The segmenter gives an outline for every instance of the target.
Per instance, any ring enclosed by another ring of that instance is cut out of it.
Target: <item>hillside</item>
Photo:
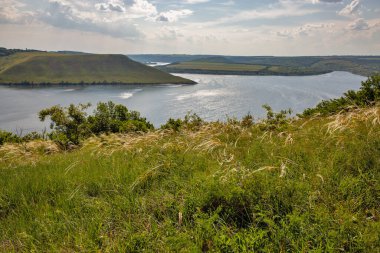
[[[380,248],[379,223],[380,173],[380,107],[329,117],[295,121],[282,132],[263,130],[258,126],[247,127],[238,122],[204,124],[197,130],[185,130],[180,132],[156,131],[141,135],[106,135],[90,139],[84,143],[83,148],[68,153],[60,151],[57,145],[51,142],[31,142],[25,145],[7,144],[0,148],[0,236],[0,252],[21,251],[65,251],[142,252],[142,250],[160,252],[198,252],[207,251],[240,252],[254,251],[279,252],[283,251],[294,252],[308,251],[327,252],[377,252]]]
[[[380,56],[313,56],[291,57],[255,56],[236,56],[182,55],[133,55],[132,58],[142,62],[167,62],[173,64],[158,67],[165,71],[175,73],[198,73],[221,74],[254,75],[312,75],[337,71],[345,71],[364,76],[369,76],[380,72]]]
[[[239,252],[379,252],[380,248],[380,134],[380,76],[374,76],[363,82],[360,91],[349,91],[341,98],[322,102],[316,108],[308,109],[301,118],[286,118],[286,110],[276,114],[266,105],[267,117],[255,122],[249,114],[241,120],[231,119],[226,122],[204,122],[195,115],[186,116],[184,120],[170,119],[166,125],[156,130],[146,128],[146,119],[120,105],[100,103],[96,112],[87,119],[79,111],[87,109],[81,105],[64,109],[58,106],[39,112],[43,119],[49,115],[57,122],[55,140],[35,140],[18,144],[6,143],[0,147],[0,252]],[[68,150],[62,148],[62,137],[72,137],[87,128],[94,128],[92,137],[84,139],[80,146],[73,146]],[[112,134],[113,129],[119,125],[130,133]],[[144,127],[138,132],[133,132],[136,127]]]
[[[183,73],[206,74],[236,75],[278,75],[295,76],[314,75],[323,74],[331,72],[330,70],[315,69],[308,67],[299,67],[277,66],[272,66],[253,64],[238,63],[234,63],[230,61],[222,62],[220,58],[218,62],[213,59],[207,58],[208,59],[203,59],[185,62],[181,62],[157,67],[157,68],[167,72],[174,73]]]
[[[27,83],[40,84],[52,84],[65,83],[74,84],[83,83],[87,84],[100,83],[141,84],[160,84],[175,83],[192,84],[195,82],[180,77],[174,76],[159,70],[152,68],[131,60],[127,57],[122,55],[74,54],[65,54],[41,52],[18,52],[7,56],[0,57],[0,84],[23,84]]]

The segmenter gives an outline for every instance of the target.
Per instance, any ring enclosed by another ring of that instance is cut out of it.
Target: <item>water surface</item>
[[[295,113],[302,112],[305,108],[312,107],[322,100],[341,96],[344,92],[350,89],[359,89],[361,81],[367,78],[345,72],[334,72],[326,75],[296,77],[274,76],[232,76],[214,75],[180,74],[180,76],[197,81],[198,85],[160,85],[156,86],[128,85],[63,86],[47,87],[16,87],[0,86],[0,129],[17,132],[40,131],[49,124],[39,122],[37,114],[40,110],[58,104],[66,106],[72,103],[85,103],[90,102],[94,105],[100,101],[112,101],[125,105],[130,109],[138,111],[156,126],[159,126],[167,121],[170,117],[175,118],[182,117],[189,111],[195,112],[206,120],[224,120],[228,117],[235,117],[240,118],[250,112],[256,118],[264,117],[265,113],[261,106],[268,103],[276,110],[292,108]]]

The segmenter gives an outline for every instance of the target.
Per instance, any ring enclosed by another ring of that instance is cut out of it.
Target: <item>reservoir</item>
[[[55,86],[47,87],[20,87],[0,86],[0,129],[20,133],[25,133],[33,131],[41,131],[50,124],[40,122],[38,118],[38,112],[43,109],[55,105],[67,106],[71,103],[77,104],[90,102],[94,106],[99,102],[112,101],[126,106],[131,110],[137,110],[157,127],[164,123],[170,118],[183,118],[187,112],[195,112],[205,120],[209,121],[220,120],[224,121],[229,117],[239,119],[248,113],[252,114],[256,119],[265,117],[265,112],[261,105],[268,104],[276,111],[291,108],[294,113],[299,113],[323,100],[339,97],[349,89],[357,90],[366,78],[346,72],[334,72],[325,75],[309,76],[242,76],[179,74],[178,75],[198,82],[198,85],[158,85],[154,86],[134,85]]]

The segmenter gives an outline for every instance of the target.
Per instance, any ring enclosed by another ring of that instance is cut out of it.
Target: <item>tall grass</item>
[[[50,141],[25,144],[6,144],[0,148],[0,252],[95,252],[204,252],[380,252],[380,183],[380,111],[379,106],[329,116],[295,120],[278,128],[273,127],[273,121],[247,125],[237,121],[204,123],[196,129],[158,130],[143,134],[118,134],[104,135],[88,139],[80,149],[68,152],[60,151]]]

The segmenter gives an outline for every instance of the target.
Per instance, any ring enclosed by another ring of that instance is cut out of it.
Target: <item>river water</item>
[[[174,118],[183,117],[190,111],[196,113],[206,120],[225,120],[229,117],[240,118],[250,112],[256,118],[264,117],[265,113],[262,107],[263,104],[268,104],[276,110],[291,108],[296,114],[309,107],[313,107],[322,100],[341,96],[344,92],[350,89],[358,89],[365,77],[360,76],[345,72],[335,72],[327,74],[314,76],[291,77],[283,76],[237,76],[215,75],[180,74],[180,76],[197,81],[198,85],[158,85],[154,86],[132,85],[61,86],[47,87],[18,87],[0,86],[0,129],[21,133],[33,131],[40,131],[49,124],[39,122],[37,114],[40,110],[58,104],[65,106],[72,104],[91,102],[94,106],[100,101],[111,101],[126,105],[129,109],[138,111],[157,127],[166,122],[170,117]]]

